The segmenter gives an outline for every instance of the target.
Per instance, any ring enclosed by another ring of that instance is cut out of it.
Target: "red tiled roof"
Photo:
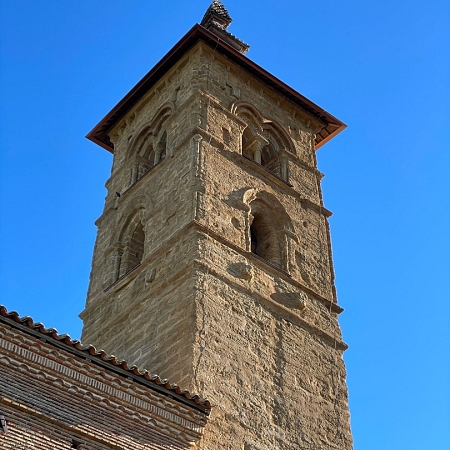
[[[139,381],[152,389],[163,393],[199,409],[204,413],[209,414],[211,407],[210,402],[196,394],[192,394],[187,390],[183,390],[176,384],[171,383],[166,379],[162,379],[157,375],[151,374],[146,370],[141,371],[137,366],[129,366],[125,360],[119,360],[114,355],[109,355],[102,350],[98,351],[93,345],[84,345],[78,340],[74,340],[67,334],[59,334],[55,328],[46,328],[41,322],[34,322],[30,316],[26,316],[20,317],[16,311],[9,311],[2,305],[0,305],[0,321],[22,330],[45,340],[51,344],[55,344],[59,347],[79,357],[88,358],[93,362],[97,361],[101,365],[106,368],[127,377],[132,377],[135,381]]]

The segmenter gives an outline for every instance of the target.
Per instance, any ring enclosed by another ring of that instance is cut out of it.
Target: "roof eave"
[[[341,122],[341,123],[338,128],[329,134],[324,138],[322,138],[318,143],[317,141],[317,137],[316,140],[315,149],[316,151],[326,143],[343,131],[343,130],[347,128],[347,125]]]
[[[309,113],[322,124],[325,136],[319,136],[316,140],[316,150],[346,128],[345,124],[274,76],[226,43],[218,37],[197,23],[176,44],[130,91],[85,137],[109,151],[114,152],[113,144],[109,140],[108,133],[118,122],[161,77],[192,47],[201,40],[239,65],[257,78],[283,95],[302,109]]]
[[[135,366],[130,367],[125,360],[118,360],[116,357],[106,354],[103,350],[97,351],[93,345],[83,345],[79,340],[72,340],[67,334],[58,334],[57,330],[53,328],[46,329],[43,324],[39,322],[34,322],[32,318],[28,316],[21,317],[16,311],[8,311],[5,306],[0,305],[0,322],[33,336],[57,348],[76,356],[102,367],[109,371],[133,380],[140,384],[144,385],[150,389],[163,395],[168,396],[209,416],[211,409],[211,405],[209,400],[201,398],[197,395],[181,389],[178,385],[172,384],[167,380],[162,380],[156,375],[149,377],[147,371],[142,372]]]

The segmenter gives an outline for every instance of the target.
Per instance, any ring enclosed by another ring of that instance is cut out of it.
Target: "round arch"
[[[153,139],[157,142],[158,140],[164,132],[162,129],[163,125],[166,121],[173,113],[175,108],[174,107],[173,102],[168,102],[161,107],[151,120],[143,124],[137,131],[129,144],[128,153],[128,158],[133,154],[139,153],[142,151],[142,147],[147,139]]]
[[[282,126],[276,122],[271,120],[265,120],[262,126],[264,134],[265,134],[269,137],[270,136],[276,141],[280,148],[283,148],[293,154],[296,154],[296,150],[291,138],[290,138],[288,134]]]
[[[287,236],[294,236],[294,230],[292,222],[281,202],[272,194],[266,191],[259,191],[254,189],[250,189],[243,194],[243,203],[248,206],[247,234],[248,250],[252,253],[266,261],[282,269],[287,270],[289,256],[288,241]]]
[[[230,109],[232,114],[239,116],[244,116],[251,117],[256,124],[261,124],[264,122],[264,118],[260,112],[255,106],[250,103],[243,101],[237,101],[232,104]]]

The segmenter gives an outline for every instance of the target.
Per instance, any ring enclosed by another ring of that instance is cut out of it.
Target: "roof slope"
[[[136,366],[129,366],[125,360],[119,360],[114,355],[109,355],[102,350],[98,351],[93,345],[83,345],[80,341],[71,339],[69,335],[65,334],[58,334],[57,330],[53,328],[46,329],[43,324],[39,322],[34,322],[30,316],[26,316],[20,317],[16,311],[12,311],[8,312],[4,306],[0,304],[0,321],[35,336],[39,339],[43,339],[59,348],[67,351],[76,356],[84,359],[89,358],[92,362],[100,365],[122,376],[130,377],[153,390],[183,402],[207,414],[210,412],[211,406],[209,401],[180,388],[177,384],[172,384],[166,379],[162,379],[157,375],[151,374],[146,370],[141,370]]]
[[[124,117],[164,74],[168,72],[181,57],[200,41],[206,44],[221,54],[290,101],[317,119],[323,126],[322,130],[316,135],[316,150],[333,137],[346,128],[345,124],[272,75],[214,34],[197,23],[137,84],[85,137],[109,151],[114,153],[114,147],[108,135],[111,129]]]

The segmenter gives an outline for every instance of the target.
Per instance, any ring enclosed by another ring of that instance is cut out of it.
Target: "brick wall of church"
[[[0,448],[6,450],[66,450],[72,448],[83,450],[104,450],[114,448],[126,450],[188,449],[201,435],[206,418],[203,414],[166,396],[159,394],[136,382],[131,377],[123,376],[96,365],[88,356],[77,356],[51,345],[44,336],[36,337],[0,322],[0,408],[8,423],[8,432],[0,435]]]

